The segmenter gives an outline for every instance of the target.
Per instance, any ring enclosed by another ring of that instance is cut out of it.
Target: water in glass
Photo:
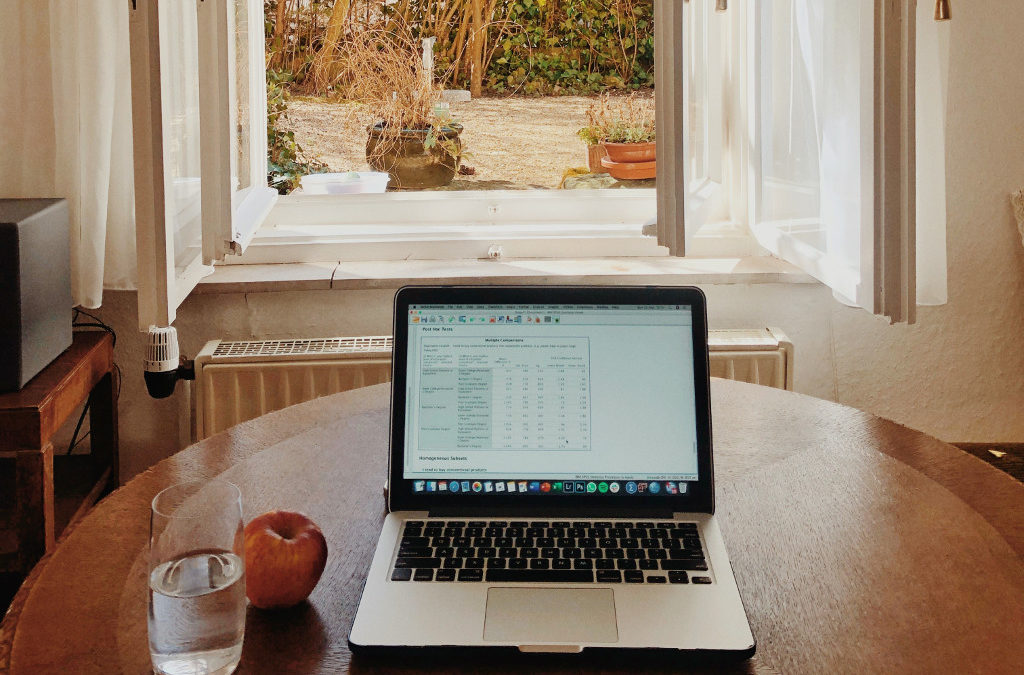
[[[154,567],[150,575],[149,628],[150,649],[154,668],[162,675],[226,675],[234,670],[240,660],[245,624],[245,587],[244,562],[237,554],[227,551],[194,551]]]

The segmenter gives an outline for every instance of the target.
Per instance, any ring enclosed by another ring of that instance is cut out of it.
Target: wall
[[[826,288],[814,285],[721,285],[708,287],[711,328],[771,325],[783,328],[797,345],[796,390],[874,412],[952,442],[1024,442],[1024,253],[1009,204],[1009,193],[1024,184],[1024,55],[1024,3],[978,0],[956,4],[951,31],[946,157],[949,302],[941,307],[920,307],[917,325],[899,327],[835,302]],[[183,353],[194,354],[208,338],[242,339],[390,333],[390,290],[193,295],[181,307],[176,325],[181,334]],[[137,333],[133,293],[108,292],[100,314],[119,330],[117,357],[125,373],[121,410],[122,466],[126,478],[176,450],[178,400],[154,401],[145,395],[141,378],[142,341]]]

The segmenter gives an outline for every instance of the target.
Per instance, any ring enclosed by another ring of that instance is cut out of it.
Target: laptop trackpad
[[[483,639],[495,641],[513,642],[526,648],[539,644],[562,643],[612,643],[618,641],[613,589],[520,588],[496,587],[488,590]]]

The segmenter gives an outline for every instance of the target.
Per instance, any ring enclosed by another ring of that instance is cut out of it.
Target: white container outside
[[[327,173],[306,175],[301,178],[301,186],[303,194],[344,194],[367,193],[384,193],[390,178],[386,172],[348,172],[346,173]]]

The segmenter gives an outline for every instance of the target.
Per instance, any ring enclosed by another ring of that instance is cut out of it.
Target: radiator
[[[192,440],[196,441],[263,414],[322,396],[361,387],[390,381],[392,338],[385,336],[259,341],[212,341],[207,343],[195,359],[194,419]],[[793,389],[793,346],[779,329],[754,330],[716,330],[709,333],[711,375],[781,388]]]

